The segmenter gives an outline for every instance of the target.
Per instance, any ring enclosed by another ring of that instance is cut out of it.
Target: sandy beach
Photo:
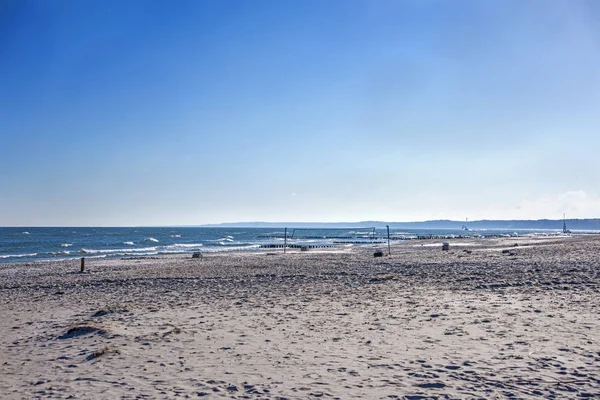
[[[123,399],[210,398],[279,399],[339,398],[388,399],[600,398],[600,236],[450,240],[450,251],[442,251],[440,241],[394,243],[390,257],[373,258],[373,247],[333,251],[308,251],[206,254],[201,260],[184,256],[86,260],[86,273],[79,273],[79,261],[0,264],[0,391],[2,399]]]

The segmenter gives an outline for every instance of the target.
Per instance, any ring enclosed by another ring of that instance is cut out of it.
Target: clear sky
[[[44,1],[17,0],[0,2],[0,226],[92,225],[103,226],[196,224],[241,221],[408,221],[434,219],[525,219],[600,216],[600,2],[571,0],[469,0],[352,0]]]

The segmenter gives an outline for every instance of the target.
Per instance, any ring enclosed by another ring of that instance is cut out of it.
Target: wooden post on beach
[[[287,227],[285,227],[284,234],[284,254],[286,253],[287,241]]]
[[[390,238],[389,226],[390,225],[386,225],[387,231],[388,250],[388,255],[391,256]]]
[[[80,273],[83,273],[85,268],[85,259],[83,256],[81,259],[80,269]]]

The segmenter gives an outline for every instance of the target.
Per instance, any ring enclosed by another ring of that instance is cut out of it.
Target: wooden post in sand
[[[81,259],[80,269],[80,273],[83,273],[85,268],[85,259],[83,256]]]
[[[287,241],[287,227],[285,227],[284,234],[284,254],[286,253]]]
[[[386,225],[387,231],[388,250],[388,255],[391,256],[390,238],[389,227],[389,225]]]

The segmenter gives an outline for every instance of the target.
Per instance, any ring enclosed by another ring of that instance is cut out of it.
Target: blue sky
[[[600,122],[600,3],[592,1],[436,1],[346,0],[306,1],[38,1],[3,2],[0,6],[0,226],[87,225],[105,226],[195,224],[240,221],[328,221],[520,218],[600,217],[599,163]]]

